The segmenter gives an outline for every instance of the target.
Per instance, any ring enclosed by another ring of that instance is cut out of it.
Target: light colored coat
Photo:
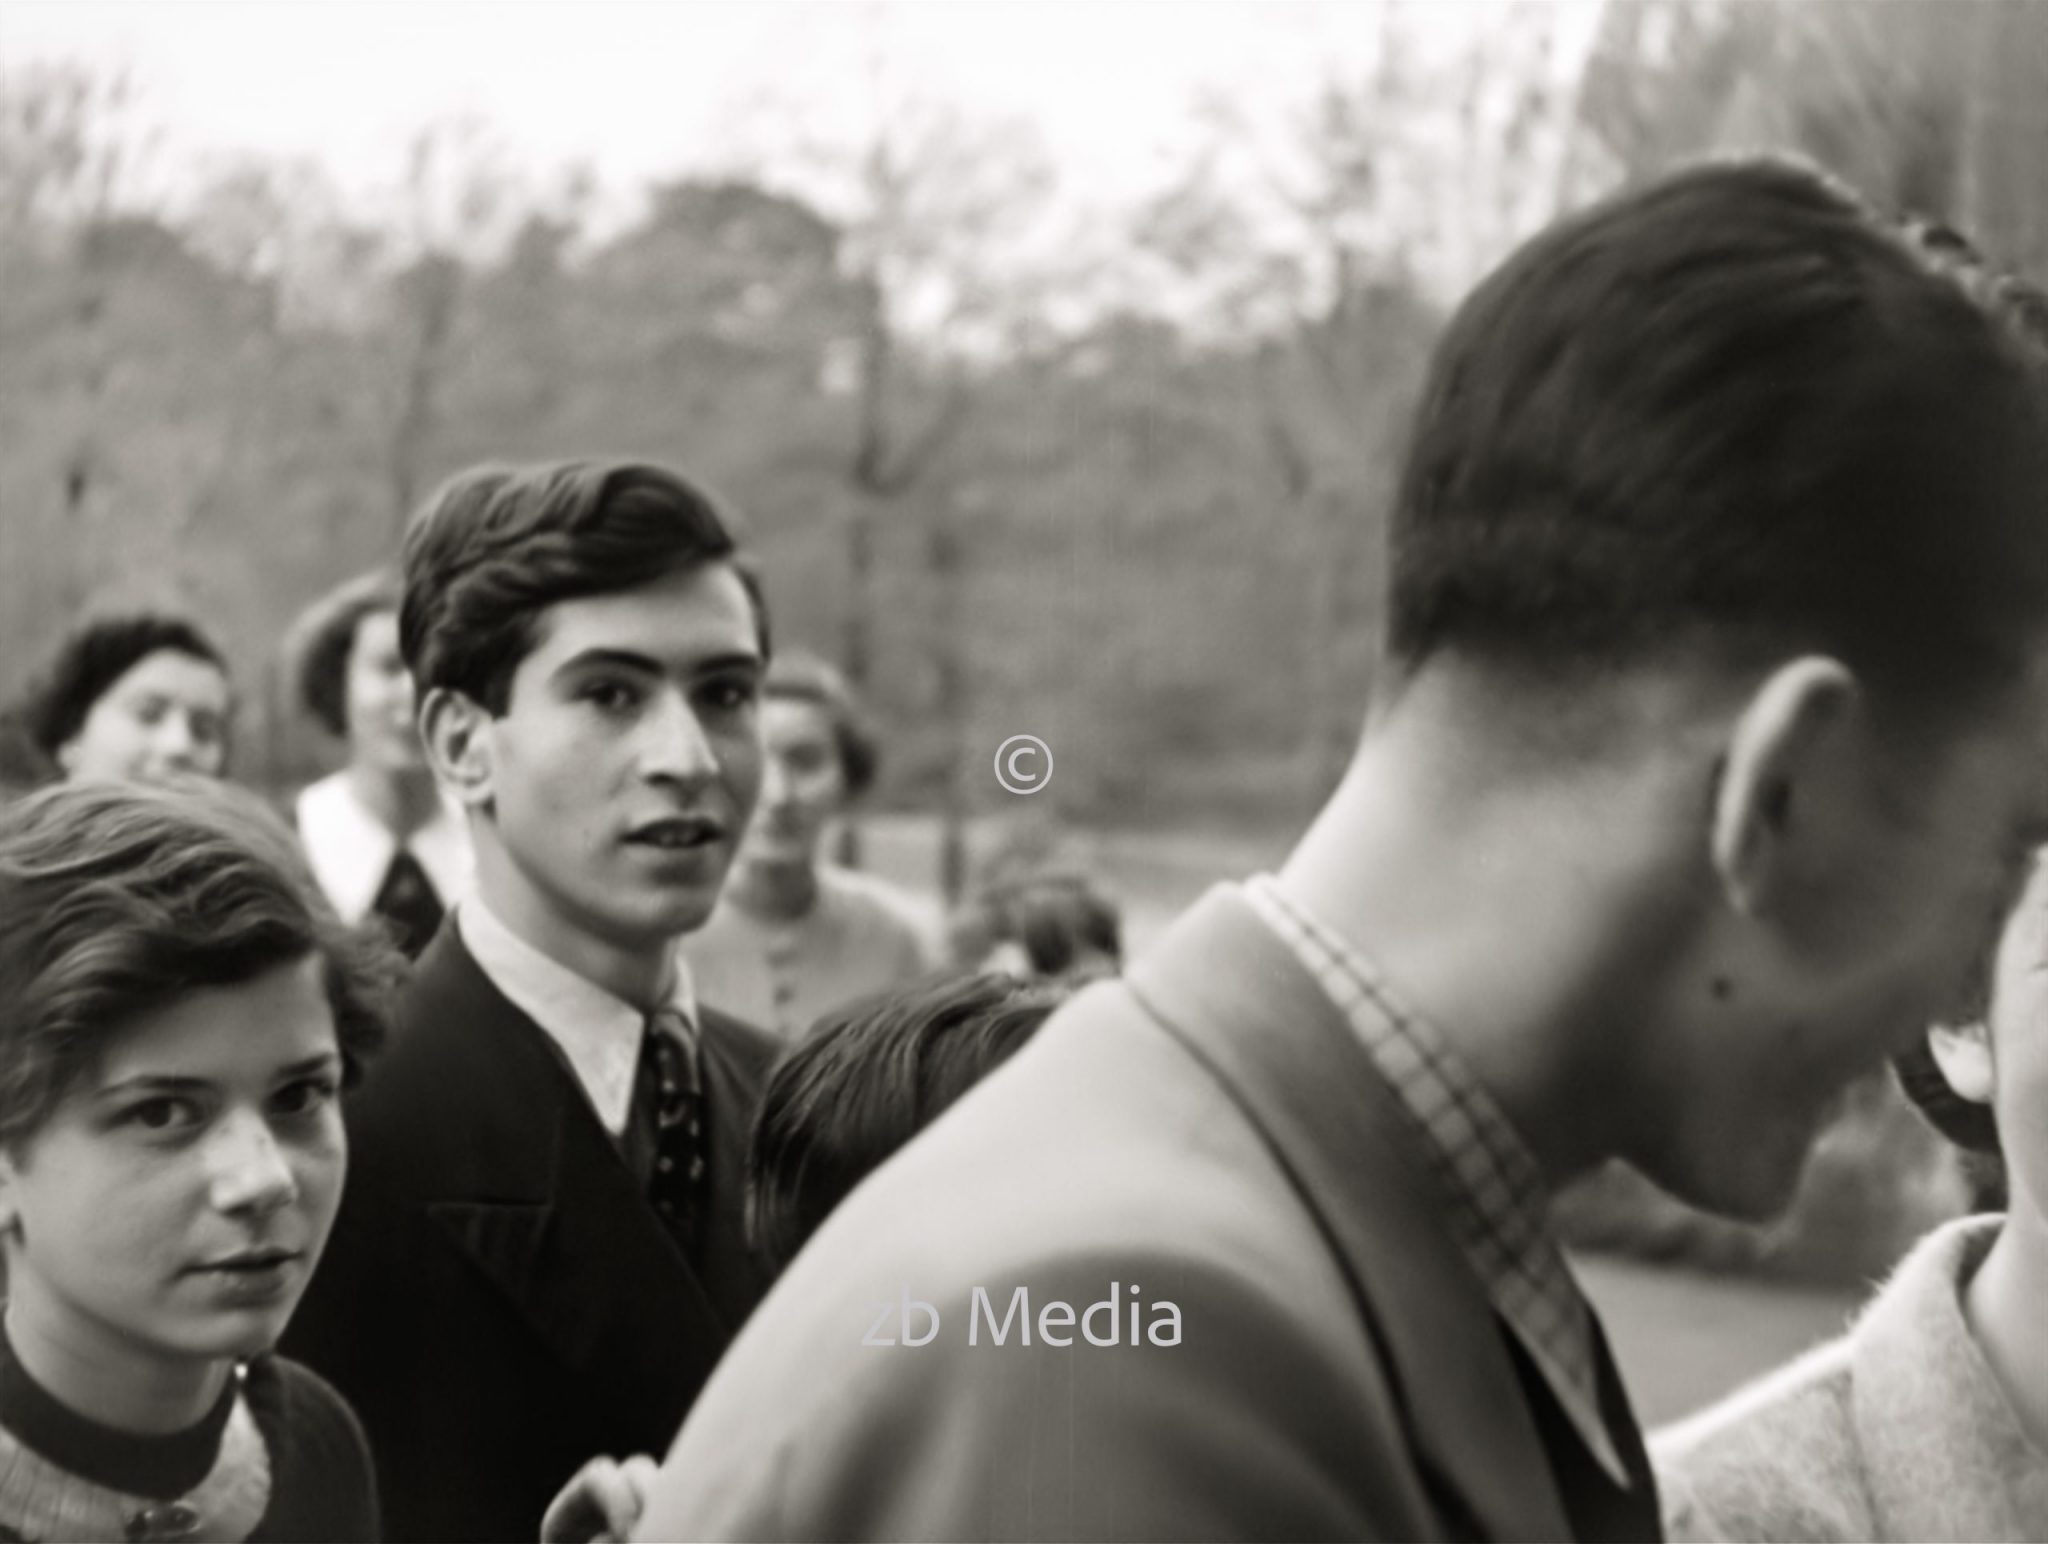
[[[1709,1410],[1652,1438],[1669,1533],[1674,1540],[1837,1541],[2048,1541],[2048,1455],[2031,1445],[1968,1330],[1960,1293],[1996,1235],[2001,1218],[1979,1217],[1944,1225],[1917,1246],[1851,1331]],[[2043,1304],[2042,1333],[2048,1338],[2048,1304]]]
[[[857,1190],[803,1250],[722,1362],[666,1461],[637,1536],[647,1539],[1560,1539],[1570,1531],[1546,1455],[1482,1286],[1447,1232],[1416,1135],[1339,1011],[1237,893],[1215,891],[1121,982],[1098,983],[1068,1003],[1026,1048]],[[1118,1345],[1089,1345],[1078,1322],[1053,1323],[1071,1345],[1047,1344],[1037,1317],[1056,1300],[1082,1313],[1116,1286],[1124,1306]],[[1000,1317],[1023,1287],[1034,1319],[1028,1347],[1014,1321],[1002,1346],[975,1312],[977,1287]],[[1165,1301],[1178,1308],[1178,1344],[1151,1339]],[[1131,1344],[1128,1301],[1137,1287],[1145,1344]]]

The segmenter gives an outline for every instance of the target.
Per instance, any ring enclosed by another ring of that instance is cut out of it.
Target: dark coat
[[[776,1041],[715,1011],[701,1014],[713,1220],[694,1265],[669,1237],[553,1041],[486,978],[450,922],[422,957],[400,1003],[391,1043],[347,1105],[351,1173],[331,1242],[285,1341],[289,1351],[333,1381],[357,1410],[371,1440],[388,1539],[532,1540],[557,1489],[590,1457],[662,1450],[767,1280],[740,1238],[746,1134]]]

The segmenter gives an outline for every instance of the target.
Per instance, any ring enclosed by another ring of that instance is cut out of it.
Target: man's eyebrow
[[[662,668],[657,660],[636,651],[612,648],[596,647],[581,651],[559,664],[552,673],[557,678],[578,670],[602,667],[623,668],[647,674],[659,674]]]

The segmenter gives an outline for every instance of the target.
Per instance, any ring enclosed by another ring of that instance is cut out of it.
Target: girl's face
[[[367,613],[357,624],[345,663],[345,718],[351,756],[358,763],[389,772],[413,772],[425,767],[424,749],[416,726],[413,684],[400,651],[397,613],[386,611]]]
[[[2002,935],[1993,978],[1988,1079],[2015,1211],[2029,1205],[2038,1217],[2048,1218],[2048,859],[2038,859],[2028,887]]]
[[[340,1198],[346,1145],[337,1101],[342,1061],[317,956],[238,985],[195,990],[124,1025],[46,1124],[0,1157],[0,1237],[7,1264],[9,1332],[101,1372],[251,1356],[275,1345],[318,1261]]]
[[[178,650],[162,648],[138,661],[95,701],[75,736],[57,749],[57,761],[68,775],[129,781],[158,781],[181,775],[220,776],[226,760],[230,691],[226,677],[215,664]]]
[[[808,866],[814,861],[827,825],[847,801],[846,779],[830,712],[817,702],[791,697],[769,697],[762,703],[761,718],[765,756],[761,793],[743,853],[747,861]]]

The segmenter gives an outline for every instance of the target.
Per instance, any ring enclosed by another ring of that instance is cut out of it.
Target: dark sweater
[[[267,1355],[250,1363],[240,1389],[269,1456],[270,1503],[249,1538],[266,1544],[324,1540],[344,1544],[378,1539],[377,1504],[367,1445],[355,1417],[335,1390],[308,1369],[282,1358]],[[212,1411],[191,1429],[159,1437],[142,1437],[114,1430],[71,1411],[28,1377],[0,1335],[0,1425],[25,1446],[80,1479],[114,1491],[170,1502],[196,1487],[212,1467],[237,1394],[232,1379]],[[0,1540],[20,1540],[3,1519],[14,1511],[0,1491]]]

